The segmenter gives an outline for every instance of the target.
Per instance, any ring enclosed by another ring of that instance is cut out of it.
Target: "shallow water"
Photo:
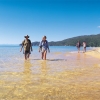
[[[14,48],[10,48],[7,52],[9,52],[10,53],[8,54],[0,53],[0,100],[99,100],[100,98],[100,59],[95,58],[91,56],[89,56],[83,53],[74,53],[54,51],[47,55],[47,60],[45,61],[40,59],[40,54],[34,53],[34,51],[31,55],[29,60],[25,61],[22,54]],[[10,52],[12,49],[16,51],[14,51]],[[4,50],[1,52],[5,52]],[[3,54],[3,57],[1,57],[2,55]]]

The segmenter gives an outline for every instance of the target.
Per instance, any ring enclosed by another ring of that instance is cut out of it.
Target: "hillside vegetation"
[[[83,41],[86,41],[87,45],[88,46],[92,46],[99,47],[100,45],[100,34],[96,34],[98,35],[89,35],[79,36],[71,38],[70,38],[60,41],[53,42],[53,41],[48,43],[50,44],[48,45],[53,46],[75,46],[78,40],[80,40],[81,43],[81,45]],[[32,42],[32,45],[36,46],[39,45],[39,42]]]

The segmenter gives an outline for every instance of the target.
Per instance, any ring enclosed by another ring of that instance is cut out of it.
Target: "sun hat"
[[[28,38],[30,37],[27,35],[23,37]]]

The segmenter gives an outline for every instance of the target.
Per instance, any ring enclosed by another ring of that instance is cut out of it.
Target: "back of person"
[[[86,48],[86,42],[83,42],[83,47]]]
[[[79,41],[76,45],[79,49],[81,45]]]

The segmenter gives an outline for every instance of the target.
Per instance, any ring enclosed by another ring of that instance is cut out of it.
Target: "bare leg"
[[[80,48],[78,48],[78,54],[80,52]]]
[[[86,48],[84,48],[85,50],[86,53]]]
[[[25,53],[25,60],[27,60],[27,55]]]
[[[30,56],[29,52],[27,55],[28,59]]]
[[[83,54],[85,51],[84,46],[83,48]]]
[[[44,60],[46,60],[46,56],[47,52],[46,50],[44,53]]]
[[[84,54],[86,52],[86,48],[84,46],[83,51]]]

